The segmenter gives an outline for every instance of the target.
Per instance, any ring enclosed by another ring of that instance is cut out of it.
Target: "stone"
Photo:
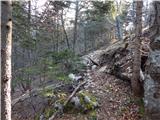
[[[103,72],[101,73],[106,72],[106,70],[107,66],[105,66],[101,67],[98,71],[99,73]]]
[[[80,99],[76,96],[71,99],[71,103],[74,103],[76,109],[77,108],[81,107]]]
[[[150,53],[149,59],[147,63],[146,72],[148,74],[150,74],[150,77],[155,80],[159,82],[160,82],[160,51],[154,51]]]
[[[159,120],[160,116],[160,87],[158,82],[153,80],[150,75],[146,75],[144,83],[144,90],[145,90],[144,94],[144,98],[145,110],[147,114],[147,118],[145,119],[150,120]]]
[[[88,96],[84,96],[84,100],[86,103],[90,103],[91,101],[91,100]]]
[[[159,36],[155,38],[154,42],[151,43],[151,47],[153,50],[158,49],[156,50],[160,50],[160,36]]]
[[[75,74],[71,73],[67,76],[71,79],[71,80],[79,82],[79,81],[84,79],[83,78],[82,76],[76,76]]]
[[[39,120],[46,120],[44,115],[42,113],[39,118]]]
[[[94,70],[97,68],[97,65],[93,65],[91,69]]]

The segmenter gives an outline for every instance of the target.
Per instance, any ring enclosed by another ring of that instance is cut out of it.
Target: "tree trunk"
[[[29,26],[28,29],[29,37],[28,41],[30,41],[31,35],[31,28],[30,30],[31,22],[31,1],[29,0],[28,3],[28,22]],[[27,75],[27,81],[26,85],[27,89],[31,89],[31,77],[29,73]],[[31,51],[29,47],[27,51],[28,57],[28,66],[30,67],[32,62],[31,59],[32,61],[31,56]]]
[[[86,34],[87,31],[85,27],[84,30],[84,52],[87,52],[87,32]]]
[[[134,43],[134,53],[133,60],[134,58],[133,63],[133,74],[131,82],[132,90],[135,97],[141,97],[143,93],[141,84],[140,83],[140,69],[141,63],[140,48],[141,43],[140,38],[140,36],[142,32],[142,11],[143,1],[136,1],[137,5],[136,3],[136,16],[135,29],[136,37]]]
[[[117,4],[117,11],[118,15],[116,17],[116,25],[118,37],[119,40],[122,40],[123,39],[122,28],[120,21],[120,15],[119,17],[120,12],[118,11],[121,11],[121,3],[116,2]]]
[[[11,60],[12,42],[12,23],[11,6],[11,1],[2,1],[1,4],[1,23],[2,21],[1,25],[2,35],[1,33],[2,41],[1,51],[2,55],[2,62],[1,66],[2,72],[1,80],[2,78],[1,84],[2,84],[1,88],[2,98],[2,104],[1,102],[2,107],[1,112],[2,120],[11,120]]]
[[[152,9],[150,9],[151,14],[150,15],[151,19],[150,24],[149,35],[151,39],[151,45],[150,43],[151,50],[148,61],[147,60],[146,73],[144,84],[144,96],[146,115],[147,116],[146,120],[159,120],[160,116],[160,66],[159,68],[160,64],[160,1],[154,1],[152,5],[153,5]]]
[[[80,1],[76,0],[76,5],[75,18],[74,25],[74,29],[73,42],[73,50],[75,53],[75,48],[77,37],[77,26],[78,16],[79,6],[79,2]]]
[[[116,25],[117,29],[118,39],[121,40],[123,39],[122,31],[121,27],[122,28],[120,21],[120,19],[118,15],[116,18]]]
[[[65,28],[63,16],[63,10],[62,8],[61,19],[62,26],[66,39],[66,41],[68,49],[70,49],[69,41],[67,33]]]
[[[57,12],[56,19],[56,47],[57,53],[59,50],[59,20],[58,15],[59,17],[59,12]]]

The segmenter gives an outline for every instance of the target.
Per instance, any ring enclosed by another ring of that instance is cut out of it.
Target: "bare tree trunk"
[[[73,50],[75,53],[75,48],[77,37],[77,24],[78,18],[79,6],[79,2],[80,1],[76,0],[76,4],[75,15],[74,28],[73,42]]]
[[[67,33],[65,28],[63,16],[63,10],[62,8],[61,19],[62,26],[66,39],[66,41],[68,49],[70,49],[69,41]]]
[[[121,27],[123,27],[119,24],[121,24],[120,21],[120,17],[118,15],[116,18],[116,24],[118,36],[118,39],[121,41],[123,38],[122,31]]]
[[[118,35],[118,39],[121,40],[123,39],[122,31],[122,27],[120,21],[119,11],[121,10],[120,6],[121,7],[121,2],[119,6],[119,4],[120,3],[116,2],[117,4],[117,10],[118,16],[116,18],[116,26]]]
[[[1,12],[2,17],[1,18],[2,38],[2,46],[1,50],[2,56],[2,75],[1,77],[2,81],[1,85],[2,84],[1,90],[2,96],[2,107],[1,112],[2,120],[11,120],[11,63],[12,39],[12,24],[11,5],[11,1],[2,1],[1,4],[2,7]]]
[[[87,31],[85,27],[84,30],[84,52],[87,52],[87,37],[86,33]]]
[[[142,11],[143,1],[136,1],[137,5],[136,3],[136,19],[135,26],[136,30],[135,28],[136,37],[134,43],[134,53],[133,60],[134,58],[133,63],[133,74],[131,82],[131,84],[134,96],[137,97],[141,97],[143,93],[142,88],[140,81],[140,69],[141,63],[140,48],[141,43],[140,36],[142,33]]]
[[[30,30],[31,20],[31,1],[29,0],[28,3],[28,20],[29,28],[28,26],[29,37],[28,41],[30,41],[31,35],[31,30],[30,32],[31,28]],[[32,62],[31,61],[31,52],[30,47],[27,51],[28,55],[28,66],[30,67]],[[27,85],[27,89],[31,89],[31,77],[29,73],[28,72],[27,78],[28,76],[27,80],[28,78]]]
[[[58,21],[59,12],[57,12],[56,23],[56,41],[57,39],[56,44],[56,49],[58,53],[59,50],[59,19]]]

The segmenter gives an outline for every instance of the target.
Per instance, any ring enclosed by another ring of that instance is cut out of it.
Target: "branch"
[[[11,103],[13,107],[16,103],[17,103],[25,100],[30,97],[30,94],[31,92],[31,94],[36,92],[37,94],[38,92],[43,90],[43,88],[34,88],[36,89],[32,89],[30,92],[29,94],[29,91],[28,91],[24,94],[17,98],[11,101],[13,102]],[[64,84],[59,83],[61,84],[57,83],[59,84],[54,85],[56,84],[51,84],[51,85],[44,87],[46,88],[50,88],[55,89],[60,87],[64,85]]]

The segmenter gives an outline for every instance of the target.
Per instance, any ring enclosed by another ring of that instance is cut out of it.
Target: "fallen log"
[[[118,78],[124,81],[131,83],[131,79],[127,76],[123,74],[121,70],[122,68],[121,69],[120,65],[114,65],[113,69],[112,67],[110,73],[109,74],[113,75]]]
[[[13,106],[17,103],[25,100],[31,96],[29,95],[34,95],[32,94],[37,93],[47,88],[50,88],[55,89],[64,85],[65,84],[59,83],[57,84],[52,84],[48,86],[47,86],[44,88],[37,88],[33,89],[30,91],[26,91],[26,93],[17,98],[12,100],[11,105]]]
[[[76,87],[72,93],[64,103],[63,106],[64,107],[69,103],[72,98],[77,92],[81,86],[85,85],[87,82],[88,81],[85,81],[83,82]],[[60,110],[59,110],[53,114],[48,120],[54,120],[57,116],[59,114]]]
[[[115,72],[110,74],[113,75],[121,80],[131,83],[131,79],[121,73],[117,72],[118,73]]]

